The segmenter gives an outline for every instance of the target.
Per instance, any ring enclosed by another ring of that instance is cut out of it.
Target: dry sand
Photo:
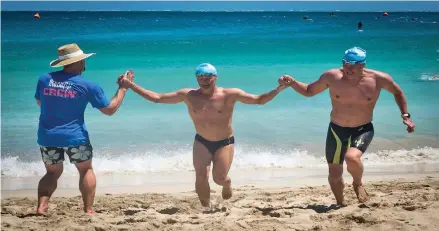
[[[83,214],[81,197],[58,197],[52,198],[48,214],[42,218],[35,215],[36,198],[12,198],[2,199],[2,217],[1,226],[2,230],[424,230],[439,230],[438,214],[439,210],[439,177],[435,175],[414,180],[399,180],[374,181],[366,184],[366,189],[372,199],[362,205],[357,202],[351,186],[346,184],[345,194],[348,206],[342,208],[332,205],[334,199],[328,186],[293,188],[256,188],[252,186],[241,186],[235,189],[232,199],[227,201],[221,200],[219,191],[211,193],[215,204],[212,210],[203,210],[194,192],[163,194],[156,193],[109,195],[97,196],[95,202],[96,215],[92,216]]]

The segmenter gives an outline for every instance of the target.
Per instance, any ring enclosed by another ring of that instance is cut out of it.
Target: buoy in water
[[[383,16],[388,16],[389,15],[386,11],[385,13],[384,11]]]
[[[33,16],[35,17],[33,18],[40,19],[40,17],[39,13],[37,13]]]

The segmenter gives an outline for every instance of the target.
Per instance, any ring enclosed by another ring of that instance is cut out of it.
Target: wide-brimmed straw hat
[[[52,61],[50,64],[51,67],[58,67],[67,65],[80,61],[93,55],[95,55],[95,53],[86,54],[81,50],[77,44],[73,43],[74,44],[70,44],[64,45],[58,48],[58,59]]]

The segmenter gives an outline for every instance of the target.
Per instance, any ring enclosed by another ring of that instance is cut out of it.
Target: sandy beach
[[[425,230],[439,230],[437,215],[439,211],[439,173],[431,173],[402,178],[388,177],[383,180],[374,180],[379,178],[369,177],[370,181],[366,182],[366,189],[371,197],[370,201],[363,204],[358,203],[352,190],[351,179],[346,178],[345,198],[348,204],[345,208],[333,205],[334,199],[329,187],[321,179],[314,184],[320,186],[278,187],[258,187],[250,184],[236,186],[231,200],[223,201],[218,187],[213,187],[212,194],[213,205],[210,210],[202,209],[194,191],[174,193],[113,194],[109,193],[98,194],[95,201],[96,215],[92,216],[83,214],[81,196],[55,196],[51,201],[48,214],[43,217],[35,216],[36,197],[30,195],[26,197],[10,197],[2,199],[2,217],[1,226],[2,230]]]

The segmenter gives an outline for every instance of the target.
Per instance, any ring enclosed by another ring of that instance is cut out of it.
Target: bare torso
[[[329,79],[329,88],[332,105],[331,120],[335,124],[346,127],[357,127],[371,122],[373,118],[373,111],[379,96],[381,88],[379,85],[379,73],[369,69],[364,69],[364,76],[359,80],[351,80],[343,77],[343,72],[340,70],[335,70],[331,72],[332,74]]]
[[[232,122],[232,118],[234,107],[236,101],[230,93],[229,95],[228,89],[217,87],[214,92],[213,95],[209,96],[203,94],[198,90],[191,90],[187,93],[185,101],[187,105],[190,116],[193,121],[197,133],[206,139],[212,141],[222,140],[223,139],[228,138],[233,135]]]

